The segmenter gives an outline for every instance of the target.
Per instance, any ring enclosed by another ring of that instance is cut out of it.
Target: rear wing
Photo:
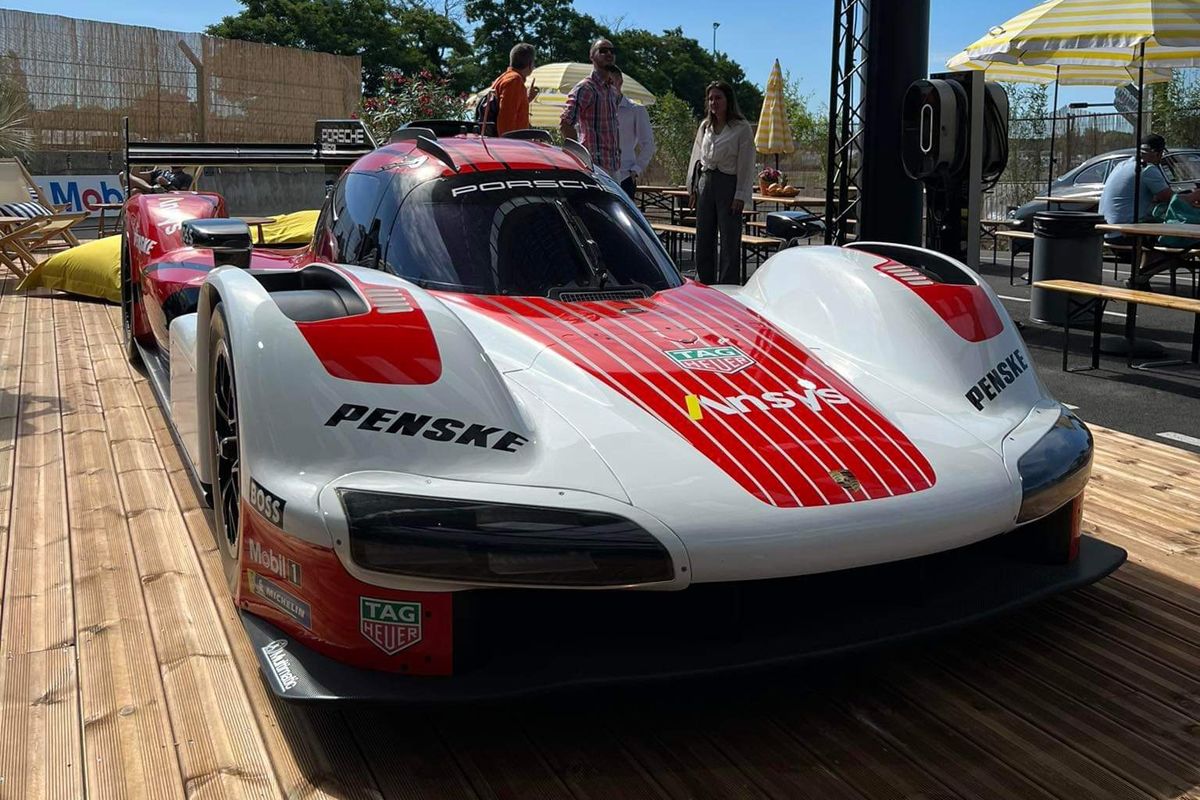
[[[307,165],[346,167],[377,148],[375,141],[362,121],[357,119],[319,120],[315,123],[314,140],[312,144],[157,142],[130,142],[128,118],[124,118],[125,161],[127,174],[130,166],[159,165],[203,166],[268,165]]]

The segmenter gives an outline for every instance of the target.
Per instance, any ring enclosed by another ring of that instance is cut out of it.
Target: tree
[[[1182,146],[1194,146],[1200,139],[1200,78],[1195,70],[1185,69],[1175,69],[1169,82],[1150,87],[1149,103],[1152,110],[1152,129],[1165,137],[1169,145]]]
[[[416,75],[422,70],[453,79],[458,89],[469,89],[469,84],[456,84],[476,78],[473,74],[450,75],[450,63],[456,59],[465,60],[470,54],[466,36],[456,22],[422,5],[405,5],[387,0],[240,0],[246,9],[209,27],[206,32],[215,36],[319,51],[340,55],[357,55],[362,57],[364,92],[372,95],[380,88],[385,75],[397,71]]]
[[[687,103],[697,115],[703,112],[705,87],[714,79],[725,80],[733,86],[741,109],[748,119],[755,121],[761,109],[762,93],[753,83],[747,81],[741,66],[720,53],[716,59],[696,39],[684,36],[681,28],[673,28],[656,35],[643,29],[629,29],[613,36],[613,41],[619,52],[619,63],[629,66],[631,74],[657,96],[669,91]]]
[[[586,61],[590,43],[597,38],[609,35],[609,31],[591,16],[575,11],[570,0],[466,0],[464,8],[468,20],[475,24],[474,37],[475,52],[488,81],[507,67],[509,51],[517,43],[526,42],[536,45],[538,63],[571,62]]]
[[[657,102],[648,109],[656,144],[655,160],[665,169],[669,183],[682,184],[686,177],[692,146],[694,141],[698,123],[689,104],[669,91],[657,97]]]
[[[34,135],[30,127],[30,109],[28,100],[27,79],[15,52],[9,51],[0,60],[0,156],[24,156],[34,144]]]
[[[828,116],[824,106],[814,111],[815,95],[811,92],[804,92],[800,79],[793,79],[790,72],[785,70],[783,91],[785,111],[798,151],[810,160],[814,160],[820,164],[823,172],[827,166]]]
[[[713,79],[726,80],[734,87],[740,106],[749,120],[756,120],[761,107],[762,95],[757,86],[747,80],[741,66],[721,53],[716,58],[695,39],[684,36],[681,28],[668,29],[659,34],[636,28],[615,30],[624,22],[619,18],[612,27],[574,9],[571,0],[465,0],[466,18],[476,25],[473,39],[477,56],[487,82],[506,68],[510,47],[522,41],[537,46],[537,62],[586,62],[590,43],[600,37],[611,39],[618,50],[618,64],[656,96],[670,92],[686,102],[697,115],[703,110],[705,86]]]

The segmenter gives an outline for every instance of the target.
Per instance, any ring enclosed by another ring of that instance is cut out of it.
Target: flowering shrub
[[[778,169],[768,167],[761,170],[758,176],[759,181],[769,184],[779,183],[786,184],[786,176]]]
[[[449,78],[435,76],[429,70],[422,70],[416,76],[410,77],[398,72],[385,76],[381,90],[377,95],[364,99],[361,106],[361,117],[379,140],[386,140],[395,129],[414,120],[427,119],[466,119],[467,94],[456,92],[449,88]]]

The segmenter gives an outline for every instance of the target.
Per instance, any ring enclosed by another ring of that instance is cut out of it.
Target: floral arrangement
[[[364,99],[361,109],[361,116],[379,139],[386,140],[395,129],[406,123],[416,119],[463,119],[466,113],[466,96],[451,89],[447,78],[437,76],[426,70],[422,70],[415,76],[407,76],[397,71],[386,76],[378,95]]]
[[[758,176],[759,182],[767,184],[783,183],[786,184],[786,176],[778,169],[768,167],[761,170]]]

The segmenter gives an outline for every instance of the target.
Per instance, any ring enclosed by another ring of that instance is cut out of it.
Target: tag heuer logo
[[[711,347],[664,351],[667,356],[687,370],[706,371],[732,374],[755,364],[754,360],[734,346],[715,346]]]
[[[847,469],[830,471],[830,477],[841,487],[851,492],[855,492],[861,490],[861,484],[851,471]]]
[[[421,641],[421,604],[414,602],[391,601],[364,597],[360,597],[360,633],[387,654],[392,655]]]

